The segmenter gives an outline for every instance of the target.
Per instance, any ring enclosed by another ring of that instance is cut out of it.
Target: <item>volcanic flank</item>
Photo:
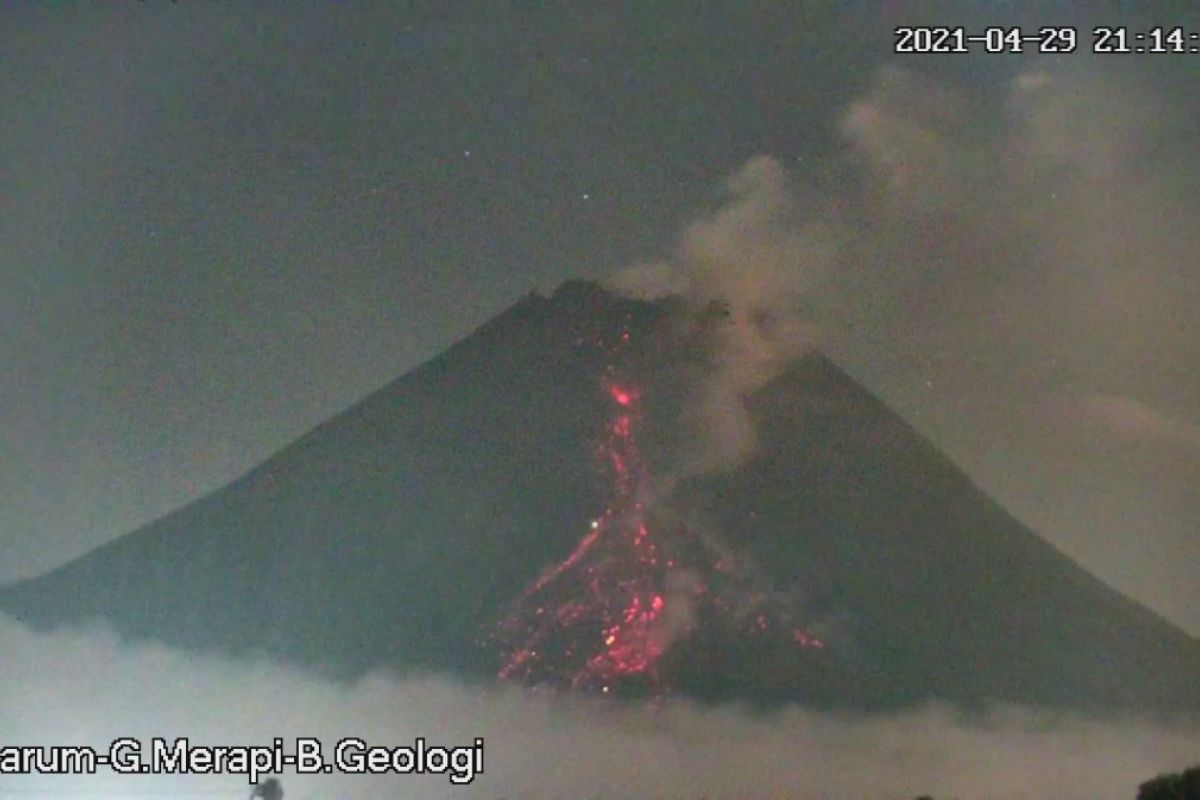
[[[236,653],[261,653],[349,678],[373,669],[432,670],[587,691],[633,694],[676,692],[703,698],[884,709],[934,699],[974,705],[1007,702],[1084,709],[1200,712],[1200,643],[1097,581],[1003,511],[905,423],[821,355],[801,357],[745,402],[760,444],[746,460],[727,469],[692,475],[675,469],[695,432],[686,410],[728,310],[626,300],[586,283],[569,283],[549,298],[531,295],[440,356],[315,429],[232,484],[55,571],[0,591],[0,609],[38,628],[101,618],[129,637]]]

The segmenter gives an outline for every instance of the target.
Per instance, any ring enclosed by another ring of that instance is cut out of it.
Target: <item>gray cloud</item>
[[[1038,797],[1086,800],[1131,798],[1141,779],[1194,762],[1200,750],[1200,729],[1142,719],[1093,720],[1004,708],[971,719],[941,707],[878,717],[815,714],[794,708],[767,715],[731,707],[709,708],[678,701],[641,707],[509,688],[471,687],[438,676],[402,680],[378,674],[348,687],[327,683],[297,671],[261,663],[235,663],[147,646],[130,646],[99,630],[38,635],[0,618],[0,643],[7,660],[0,682],[0,726],[6,743],[106,746],[115,737],[185,736],[203,744],[267,744],[275,737],[318,736],[328,749],[341,736],[356,736],[375,744],[410,745],[419,735],[436,744],[470,744],[478,735],[485,738],[485,774],[466,790],[453,790],[445,777],[283,776],[288,798],[380,796],[379,792],[402,792],[404,796],[670,798],[693,797],[826,797],[865,800],[914,796],[920,793],[998,800]],[[122,797],[124,792],[211,790],[214,796],[246,796],[244,777],[122,778],[103,773],[92,777],[3,778],[3,788]]]
[[[777,160],[759,156],[728,181],[726,203],[686,229],[667,260],[622,271],[612,283],[635,295],[683,294],[697,310],[716,300],[730,307],[710,374],[697,384],[690,414],[697,451],[683,472],[734,466],[752,452],[756,440],[741,400],[773,377],[787,360],[819,344],[967,469],[975,480],[1048,538],[1081,558],[1088,568],[1194,631],[1200,631],[1200,588],[1178,558],[1130,570],[1124,547],[1106,550],[1103,541],[1163,537],[1161,552],[1200,552],[1184,523],[1114,530],[1118,517],[1084,528],[1078,510],[1080,486],[1100,496],[1131,495],[1151,471],[1173,503],[1150,516],[1171,521],[1200,468],[1196,448],[1157,468],[1097,461],[1077,426],[1047,425],[1038,411],[1070,397],[1077,422],[1180,444],[1196,441],[1188,413],[1200,398],[1200,382],[1191,366],[1199,361],[1200,235],[1192,222],[1200,212],[1187,105],[1135,72],[1115,74],[1093,62],[1033,66],[990,95],[889,66],[841,113],[842,151],[794,176]],[[1175,586],[1155,595],[1145,585]],[[1200,514],[1193,498],[1184,515]]]
[[[1170,415],[1137,398],[1111,395],[1091,395],[1072,401],[1064,401],[1057,405],[1059,416],[1069,423],[1075,423],[1086,432],[1103,435],[1125,441],[1159,443],[1190,449],[1200,448],[1200,424]]]
[[[712,368],[696,388],[691,418],[699,443],[679,470],[683,475],[734,466],[755,448],[755,433],[744,405],[744,398],[776,376],[790,360],[813,348],[818,340],[815,327],[804,311],[815,284],[832,266],[834,244],[818,221],[804,220],[787,171],[775,160],[764,156],[753,159],[726,182],[727,202],[717,211],[685,228],[671,261],[636,265],[613,276],[613,287],[642,299],[678,293],[692,302],[694,312],[718,303],[728,312],[728,320],[717,328]]]
[[[950,88],[908,73],[888,69],[844,117],[850,160],[866,188],[848,202],[855,225],[844,237],[847,252],[821,305],[828,316],[826,339],[839,359],[884,391],[884,397],[963,465],[980,485],[1100,577],[1199,634],[1200,585],[1183,565],[1200,557],[1194,524],[1200,453],[1191,445],[1200,384],[1191,365],[1200,360],[1200,322],[1194,312],[1200,284],[1200,242],[1192,221],[1200,212],[1191,103],[1132,69],[1118,75],[1093,61],[1029,70],[992,98]],[[1138,438],[1174,446],[1142,451],[1137,458],[1112,458],[1110,448]],[[1048,407],[1071,411],[1067,417],[1041,414]]]

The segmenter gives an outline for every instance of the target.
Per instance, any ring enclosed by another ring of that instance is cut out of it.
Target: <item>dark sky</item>
[[[1080,52],[1057,59],[979,54],[905,60],[892,52],[892,25],[922,21],[1145,24],[1098,4],[1053,4],[1054,17],[1020,3],[737,3],[726,7],[647,3],[637,14],[579,4],[129,2],[5,5],[0,12],[0,545],[0,581],[45,570],[225,483],[301,433],[439,351],[529,291],[668,255],[683,225],[719,202],[721,182],[754,155],[769,154],[838,226],[847,254],[811,295],[825,349],[932,438],[1018,516],[1109,582],[1200,635],[1200,378],[1200,334],[1193,319],[1200,282],[1195,81],[1200,55],[1091,56],[1085,30]],[[1162,22],[1190,22],[1165,3]]]

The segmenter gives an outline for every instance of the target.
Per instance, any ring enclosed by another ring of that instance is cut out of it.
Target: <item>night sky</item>
[[[0,12],[0,560],[0,581],[42,572],[226,483],[305,431],[445,348],[534,288],[547,293],[567,278],[602,277],[669,254],[683,226],[721,202],[720,184],[752,157],[769,154],[849,243],[836,268],[816,279],[810,298],[823,349],[939,445],[1006,508],[1108,582],[1200,636],[1200,376],[1200,232],[1200,134],[1194,87],[1200,55],[897,57],[890,28],[919,21],[1146,25],[1114,4],[1056,4],[1053,18],[1011,3],[731,4],[725,9],[647,3],[638,14],[571,4],[132,2],[5,4]],[[1189,24],[1173,4],[1160,4],[1172,23]]]

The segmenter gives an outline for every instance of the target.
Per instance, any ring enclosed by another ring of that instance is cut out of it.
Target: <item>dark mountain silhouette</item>
[[[725,323],[726,311],[687,312],[681,303],[643,303],[615,297],[589,284],[572,282],[548,298],[531,295],[441,355],[318,427],[232,484],[44,576],[0,590],[0,609],[38,628],[102,617],[127,636],[234,653],[258,652],[348,677],[379,667],[493,676],[526,649],[540,649],[538,670],[508,670],[524,679],[554,682],[555,659],[576,672],[596,663],[596,680],[573,681],[584,688],[644,691],[650,684],[704,698],[884,709],[934,698],[971,705],[1003,701],[1092,710],[1200,711],[1200,643],[1098,581],[1007,514],[914,430],[819,354],[804,357],[747,401],[761,444],[738,468],[686,479],[644,513],[659,549],[650,552],[637,533],[624,551],[613,542],[638,499],[632,489],[615,511],[612,473],[598,467],[597,450],[613,418],[616,380],[637,383],[645,470],[665,475],[688,436],[682,411],[706,362],[705,333]],[[636,627],[676,600],[680,587],[652,587],[684,560],[694,604],[664,639],[662,618]],[[623,680],[601,651],[607,639],[654,658],[639,680]],[[596,519],[607,537],[537,592],[525,592],[575,550]],[[610,607],[593,599],[604,591],[619,595]],[[643,559],[640,568],[622,564],[622,553]],[[590,640],[578,625],[598,625]]]

